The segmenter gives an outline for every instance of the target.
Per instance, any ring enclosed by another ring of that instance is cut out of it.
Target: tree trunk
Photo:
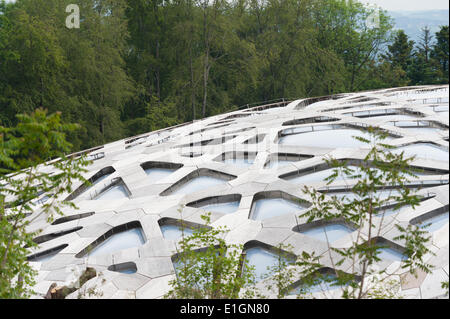
[[[210,67],[209,62],[210,45],[209,40],[208,17],[207,9],[208,10],[207,6],[206,5],[203,9],[204,10],[203,15],[203,36],[205,48],[205,53],[203,69],[203,90],[202,113],[202,118],[204,118],[206,114],[207,102],[207,91],[209,72]]]
[[[189,53],[190,73],[190,79],[191,99],[191,105],[192,109],[193,119],[194,121],[196,119],[195,100],[194,81],[193,61],[192,60],[192,41],[189,46]]]
[[[160,87],[160,70],[159,63],[156,68],[155,76],[156,78],[156,92],[157,90],[158,104],[161,98]],[[156,56],[157,64],[159,61],[159,51],[160,44],[158,39],[156,42]]]
[[[205,55],[204,65],[203,78],[203,93],[202,112],[202,118],[204,118],[206,114],[207,100],[207,91],[209,72],[210,67],[209,64],[209,51],[208,49]]]

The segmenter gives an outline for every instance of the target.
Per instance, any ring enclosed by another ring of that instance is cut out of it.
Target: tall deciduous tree
[[[9,52],[14,52],[14,58],[6,59],[0,67],[0,73],[4,75],[2,79],[1,106],[12,122],[16,121],[13,115],[19,112],[30,112],[39,107],[45,107],[52,111],[64,111],[64,120],[69,121],[77,120],[85,129],[84,135],[80,132],[71,137],[77,149],[100,144],[122,137],[123,133],[119,116],[125,99],[129,97],[131,90],[131,84],[124,68],[123,54],[126,42],[127,26],[123,12],[127,1],[123,0],[116,1],[108,0],[97,1],[83,0],[78,2],[81,15],[81,24],[79,29],[68,29],[65,25],[66,14],[65,7],[72,2],[68,0],[50,0],[46,1],[32,0],[20,0],[6,9],[5,15],[9,22],[9,29],[15,32],[6,32],[4,43],[7,43]]]
[[[81,13],[80,28],[68,29],[65,25],[67,14],[65,10],[71,0],[19,0],[6,4],[3,0],[0,9],[0,120],[11,125],[16,123],[15,114],[42,106],[52,111],[63,111],[64,121],[80,123],[84,129],[68,135],[76,150],[137,134],[171,123],[180,123],[233,110],[245,104],[284,98],[289,99],[412,84],[448,83],[448,27],[440,32],[434,45],[427,40],[426,47],[415,49],[414,68],[408,63],[411,45],[405,34],[399,33],[391,43],[392,21],[384,11],[371,8],[357,1],[331,0],[213,0],[81,0],[77,2]],[[392,44],[385,57],[380,56],[387,44]],[[157,121],[162,113],[168,121]]]
[[[388,16],[386,12],[378,8],[372,9],[365,6],[360,2],[356,1],[328,0],[315,1],[315,9],[312,14],[315,16],[314,22],[318,31],[318,36],[321,46],[335,52],[343,61],[346,71],[346,79],[345,86],[347,90],[352,91],[364,88],[365,83],[370,80],[371,75],[370,70],[370,66],[373,61],[376,61],[384,45],[388,44],[390,40],[390,31],[392,28],[392,19]],[[376,17],[376,23],[374,24],[367,21],[372,17]]]

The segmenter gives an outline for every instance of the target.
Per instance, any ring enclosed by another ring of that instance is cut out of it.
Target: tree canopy
[[[393,21],[384,10],[375,11],[357,1],[327,0],[236,0],[232,1],[216,0],[77,0],[80,11],[80,28],[67,28],[65,22],[68,15],[65,9],[73,0],[20,0],[10,3],[0,0],[0,124],[10,127],[18,122],[15,115],[42,107],[52,112],[60,111],[64,122],[78,122],[83,129],[69,134],[68,138],[77,150],[180,123],[233,110],[244,104],[281,98],[289,99],[406,85],[448,83],[448,25],[435,34],[425,30],[421,43],[413,43],[403,31],[393,31]],[[367,23],[375,14],[377,24]]]

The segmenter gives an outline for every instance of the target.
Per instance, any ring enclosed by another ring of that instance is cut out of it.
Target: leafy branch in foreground
[[[205,222],[205,226],[195,229],[192,235],[188,236],[183,235],[177,245],[178,252],[175,258],[174,262],[177,278],[170,282],[172,289],[166,294],[165,298],[194,299],[212,299],[237,298],[241,296],[241,290],[244,290],[244,297],[250,297],[254,296],[252,289],[243,289],[254,283],[253,267],[249,266],[245,258],[241,253],[243,245],[227,244],[223,237],[229,230],[225,227],[210,228],[210,212],[201,217]]]
[[[37,247],[33,239],[37,235],[37,231],[29,232],[26,227],[35,219],[44,216],[48,221],[52,221],[54,214],[62,214],[62,207],[76,207],[73,203],[60,200],[60,197],[72,192],[72,185],[77,181],[86,181],[81,174],[87,171],[83,168],[91,163],[83,158],[69,158],[64,155],[70,152],[71,144],[66,141],[66,132],[74,131],[79,126],[72,124],[62,124],[60,112],[48,115],[46,110],[38,109],[30,115],[17,115],[19,122],[15,127],[6,128],[0,125],[0,298],[24,298],[29,297],[36,273],[28,262],[27,258],[30,253],[30,248]],[[43,164],[52,160],[45,169]]]
[[[290,292],[292,281],[296,273],[297,269],[291,266],[295,260],[291,251],[292,247],[291,245],[279,244],[277,247],[277,259],[276,263],[272,266],[267,267],[268,272],[265,274],[264,279],[266,279],[265,287],[270,291],[274,291],[278,299],[286,297]]]
[[[313,292],[330,290],[340,293],[342,298],[402,298],[399,294],[400,282],[395,278],[406,272],[415,275],[418,269],[429,274],[433,267],[424,260],[432,254],[427,245],[430,240],[429,233],[415,225],[392,225],[393,221],[385,217],[389,209],[397,213],[401,207],[409,206],[414,209],[422,199],[412,188],[412,180],[417,177],[411,166],[412,158],[405,158],[403,153],[391,152],[392,146],[382,142],[386,137],[385,133],[369,128],[369,138],[355,137],[359,140],[371,146],[364,159],[351,166],[344,161],[327,158],[326,163],[333,168],[333,172],[326,180],[328,185],[335,182],[338,177],[344,177],[345,187],[348,194],[341,197],[335,195],[327,196],[323,192],[305,186],[303,192],[310,197],[312,204],[311,208],[300,216],[308,223],[319,220],[329,223],[338,221],[343,224],[352,225],[357,230],[350,244],[344,248],[335,248],[327,238],[328,251],[321,255],[304,251],[295,257],[290,251],[291,247],[280,244],[277,250],[278,256],[277,262],[269,268],[262,283],[269,294],[278,298],[285,298],[296,294],[298,298],[314,297]],[[169,298],[215,298],[264,297],[255,285],[255,279],[251,269],[241,253],[242,245],[227,245],[223,238],[228,230],[224,227],[210,228],[210,213],[202,217],[207,226],[197,229],[192,236],[183,237],[178,243],[178,253],[175,260],[177,278],[171,282],[172,290],[165,296]],[[388,271],[386,267],[380,267],[382,249],[399,244],[390,242],[382,236],[386,227],[396,229],[396,235],[392,240],[399,242],[402,258],[398,268]],[[443,283],[443,288],[448,287],[448,283]],[[239,294],[243,289],[247,294]],[[325,265],[323,260],[329,260]]]
[[[386,248],[386,242],[381,239],[382,230],[389,225],[384,223],[385,217],[385,208],[394,206],[394,210],[407,205],[413,208],[420,202],[420,197],[413,192],[410,187],[410,178],[416,177],[410,165],[413,158],[404,158],[403,152],[399,154],[390,151],[393,147],[382,142],[386,137],[385,133],[369,128],[369,138],[354,137],[360,141],[372,146],[364,159],[356,168],[349,167],[346,162],[333,159],[326,159],[327,164],[333,168],[333,174],[326,179],[328,185],[334,182],[340,176],[344,177],[346,183],[350,181],[353,186],[349,190],[349,194],[339,197],[331,193],[329,197],[315,189],[305,186],[303,190],[312,200],[312,208],[299,217],[306,217],[308,222],[315,220],[334,221],[338,220],[349,225],[355,225],[357,232],[355,237],[350,246],[346,248],[333,248],[327,240],[329,247],[329,256],[334,266],[335,283],[342,288],[342,298],[392,298],[397,295],[393,290],[393,273],[388,273],[386,269],[378,270],[376,265],[381,261],[380,254],[382,248]],[[403,227],[396,225],[399,235],[393,239],[402,241],[404,248],[402,252],[404,256],[400,269],[406,269],[414,275],[418,268],[429,274],[432,267],[422,259],[431,252],[426,245],[430,240],[426,232],[414,225]],[[350,265],[349,270],[345,274],[337,269],[345,263]],[[317,268],[317,264],[313,263],[311,267]]]

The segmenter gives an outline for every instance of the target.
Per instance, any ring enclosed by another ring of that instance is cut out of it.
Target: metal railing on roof
[[[276,99],[259,102],[256,102],[243,105],[239,106],[237,110],[249,109],[253,109],[264,108],[264,109],[283,105],[284,106],[288,104],[293,101],[292,99],[280,98]]]

